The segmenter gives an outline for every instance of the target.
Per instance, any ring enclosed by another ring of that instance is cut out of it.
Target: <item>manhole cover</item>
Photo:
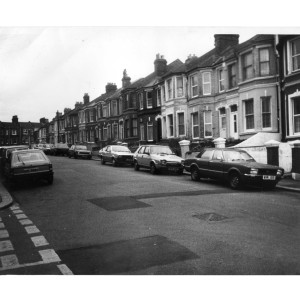
[[[203,214],[195,214],[192,216],[201,220],[212,222],[222,221],[223,220],[228,219],[228,217],[218,214],[214,213],[213,213],[207,213]]]

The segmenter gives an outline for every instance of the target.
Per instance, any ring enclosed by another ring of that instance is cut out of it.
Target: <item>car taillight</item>
[[[252,175],[257,175],[258,173],[258,169],[254,168],[251,168],[250,173]]]
[[[280,169],[278,169],[277,172],[277,176],[282,176],[283,174],[282,170]]]

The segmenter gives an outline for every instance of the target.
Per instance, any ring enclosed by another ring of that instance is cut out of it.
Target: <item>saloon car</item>
[[[72,145],[69,150],[68,152],[68,156],[69,158],[74,157],[75,159],[80,158],[84,158],[91,159],[92,155],[90,150],[87,149],[87,146],[83,145]]]
[[[186,171],[191,172],[191,180],[198,181],[202,178],[209,178],[228,182],[232,189],[237,189],[244,185],[252,185],[274,188],[283,175],[284,171],[281,167],[256,162],[255,159],[243,150],[228,148],[223,149],[207,148],[198,153],[186,157],[185,163],[184,163]]]
[[[67,144],[63,143],[58,143],[52,146],[54,147],[51,147],[50,152],[49,154],[51,155],[55,155],[55,156],[59,155],[66,156],[64,155],[68,156],[68,154],[69,148]]]
[[[52,165],[50,161],[43,151],[34,149],[28,149],[26,150],[17,150],[13,151],[9,154],[8,158],[5,163],[4,170],[4,175],[9,182],[15,182],[28,179],[37,180],[42,179],[47,180],[49,184],[53,184],[53,172]]]
[[[175,155],[169,146],[159,145],[143,145],[138,148],[134,154],[133,159],[134,164],[134,168],[137,172],[141,168],[146,168],[150,170],[151,174],[156,174],[157,172],[165,170],[166,171],[175,172],[179,174],[183,174],[184,164],[184,160],[180,157]]]
[[[133,154],[128,147],[120,145],[108,145],[100,150],[98,155],[101,159],[101,163],[104,164],[107,162],[112,163],[113,166],[122,165],[132,165],[133,161]]]

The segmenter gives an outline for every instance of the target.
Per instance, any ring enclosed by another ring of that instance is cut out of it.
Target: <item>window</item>
[[[107,140],[107,127],[104,127],[103,130],[103,140]]]
[[[192,137],[195,138],[199,138],[199,120],[198,111],[197,113],[193,113],[192,116]]]
[[[94,130],[90,130],[90,142],[94,142],[95,140],[94,134]]]
[[[153,141],[153,124],[152,122],[148,122],[147,125],[147,140],[149,141]]]
[[[103,117],[107,117],[107,106],[103,106]]]
[[[28,129],[23,129],[23,133],[24,135],[28,135]]]
[[[219,70],[218,72],[219,88],[219,92],[221,92],[225,90],[224,81],[224,72],[223,70]]]
[[[172,93],[173,95],[172,83],[172,79],[168,79],[170,80],[167,80],[167,90],[168,100],[173,98],[173,97]]]
[[[259,50],[260,70],[260,75],[262,76],[269,75],[270,71],[270,64],[269,53],[269,49],[261,49]]]
[[[179,137],[181,135],[185,135],[185,130],[184,117],[184,113],[182,112],[177,114],[178,120],[178,133]]]
[[[12,136],[13,135],[17,135],[17,130],[13,129],[11,131]]]
[[[95,120],[95,112],[93,108],[90,112],[90,122],[94,122]]]
[[[117,109],[117,101],[112,101],[112,116],[116,116],[118,114]]]
[[[191,78],[191,97],[196,97],[198,94],[198,77],[196,75],[192,75]]]
[[[203,74],[203,95],[207,95],[211,94],[211,76],[210,72],[206,72],[204,73]]]
[[[130,133],[129,120],[127,120],[129,119],[125,120],[125,126],[126,138],[130,137]]]
[[[138,95],[139,107],[141,111],[143,108],[143,95],[144,94],[140,93]]]
[[[295,71],[300,69],[300,38],[297,39],[291,42],[291,47],[292,65],[292,71]]]
[[[183,78],[181,77],[176,77],[176,96],[178,97],[182,97],[183,95]]]
[[[152,91],[147,91],[146,94],[147,108],[152,108]]]
[[[262,102],[262,126],[263,128],[267,128],[271,127],[271,112],[270,97],[263,97],[261,98]]]
[[[107,128],[107,138],[110,139],[111,139],[111,125],[108,125]]]
[[[222,109],[221,107],[219,111],[220,115],[220,123],[221,129],[226,129],[226,109],[223,107]]]
[[[252,54],[251,52],[242,56],[243,72],[243,79],[246,80],[252,77]]]
[[[113,128],[112,137],[113,139],[117,139],[118,137],[118,124],[113,124]]]
[[[132,120],[133,135],[134,137],[138,136],[137,127],[137,119],[135,118],[133,119]]]
[[[141,123],[140,126],[140,140],[144,141],[145,139],[144,124]]]
[[[124,136],[123,131],[123,122],[120,122],[119,125],[119,139],[122,140],[123,140]]]
[[[254,106],[253,99],[248,100],[244,101],[245,109],[245,120],[246,130],[249,130],[254,129]]]
[[[136,108],[136,94],[131,94],[131,106],[132,108]]]
[[[300,133],[300,98],[295,98],[293,102],[293,115],[294,129],[294,133]]]
[[[157,107],[160,107],[161,105],[161,88],[158,88],[157,91]]]
[[[204,111],[204,136],[205,138],[212,137],[212,112],[210,111]]]
[[[172,115],[168,115],[168,122],[169,136],[173,136],[174,135],[173,128],[173,115],[171,114]]]
[[[233,64],[228,66],[228,73],[229,89],[230,89],[236,86],[237,85],[236,76],[236,64]]]

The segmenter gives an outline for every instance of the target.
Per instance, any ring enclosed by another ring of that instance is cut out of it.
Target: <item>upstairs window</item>
[[[107,106],[103,106],[103,116],[104,118],[107,117]]]
[[[291,47],[292,65],[292,71],[295,71],[300,69],[300,38],[297,39],[291,42]]]
[[[260,49],[259,52],[259,56],[260,70],[260,74],[261,76],[265,76],[270,74],[270,62],[269,53],[269,49]]]
[[[218,72],[219,88],[219,92],[221,92],[225,90],[224,81],[224,72],[223,70],[219,70]]]
[[[17,135],[17,130],[13,129],[11,131],[12,136],[13,135]]]
[[[254,129],[254,104],[253,99],[248,100],[244,101],[245,120],[245,129],[248,130]]]
[[[161,105],[161,88],[158,88],[157,91],[157,107],[160,107]]]
[[[231,89],[237,86],[236,73],[236,64],[233,64],[228,66],[228,77],[229,89]]]
[[[253,68],[253,63],[252,52],[245,54],[242,56],[243,74],[243,80],[246,80],[252,78],[253,74],[252,70]]]
[[[294,98],[293,101],[293,115],[294,129],[294,133],[300,134],[300,98]]]
[[[117,101],[112,101],[112,116],[116,116],[118,114],[117,109]]]
[[[271,101],[270,97],[263,97],[261,98],[262,104],[262,127],[265,128],[270,128],[271,126]]]
[[[152,108],[152,91],[147,91],[146,94],[147,108]]]
[[[211,93],[211,73],[209,72],[204,72],[203,75],[203,95],[210,95]]]
[[[131,94],[131,98],[130,105],[131,103],[131,108],[136,108],[136,94]]]
[[[170,80],[167,80],[167,91],[168,99],[172,99],[173,97],[172,81],[172,79],[168,79]]]
[[[183,78],[181,77],[176,77],[176,96],[178,97],[182,97],[183,95]]]
[[[191,81],[191,97],[195,97],[198,96],[198,77],[196,75],[192,75],[191,78],[190,83]]]
[[[141,111],[143,108],[143,95],[144,94],[140,93],[138,95],[139,107]]]

